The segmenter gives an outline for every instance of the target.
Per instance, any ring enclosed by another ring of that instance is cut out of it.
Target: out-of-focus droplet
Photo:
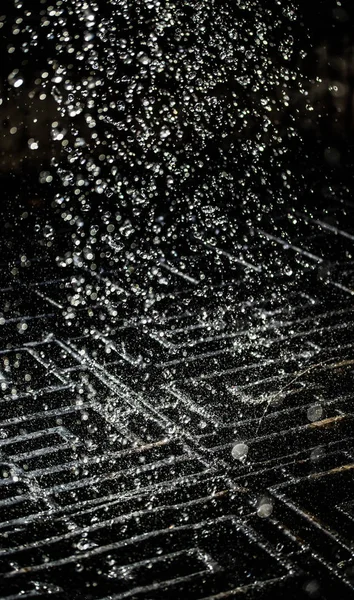
[[[22,76],[19,73],[18,69],[16,69],[8,76],[8,80],[11,86],[15,87],[13,88],[18,88],[22,86],[24,82],[24,80]]]
[[[307,417],[310,422],[314,422],[319,420],[322,418],[323,412],[323,408],[319,405],[315,405],[310,407],[309,407],[307,411]]]
[[[242,462],[246,460],[249,450],[249,448],[247,444],[241,442],[234,445],[232,449],[231,453],[233,457],[234,458]]]
[[[271,499],[267,498],[262,498],[258,505],[257,510],[257,515],[262,518],[267,518],[272,514],[273,510],[273,503]]]

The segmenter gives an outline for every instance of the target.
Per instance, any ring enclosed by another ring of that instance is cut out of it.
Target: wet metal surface
[[[156,600],[167,597],[199,599],[269,598],[352,598],[354,593],[353,534],[353,402],[354,328],[353,206],[341,206],[311,214],[285,212],[271,223],[243,224],[249,231],[247,249],[214,245],[206,239],[190,238],[183,255],[153,255],[130,268],[128,252],[112,264],[113,236],[102,242],[101,263],[92,271],[89,261],[41,272],[41,261],[28,261],[27,266],[3,264],[0,297],[0,531],[1,599],[42,597]]]

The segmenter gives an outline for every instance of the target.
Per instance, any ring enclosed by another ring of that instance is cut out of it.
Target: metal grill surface
[[[135,255],[134,269],[112,236],[102,242],[100,267],[94,269],[89,261],[52,270],[39,259],[2,264],[0,299],[0,539],[1,597],[8,600],[16,598],[157,599],[306,598],[354,598],[353,527],[354,464],[352,399],[354,356],[353,261],[354,205],[334,203],[328,211],[283,213],[276,220],[244,224],[239,244],[218,243],[206,237],[191,237],[182,253]]]

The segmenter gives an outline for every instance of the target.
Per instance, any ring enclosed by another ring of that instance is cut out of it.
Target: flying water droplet
[[[160,132],[160,138],[162,139],[166,139],[167,137],[171,135],[171,133],[170,131],[167,127],[163,127]]]
[[[257,515],[262,518],[267,518],[272,514],[273,510],[273,503],[271,499],[269,498],[262,498],[259,503],[257,509]]]
[[[307,417],[310,422],[315,422],[321,419],[323,414],[323,408],[319,405],[314,405],[310,407],[309,407],[307,411]]]
[[[19,74],[19,71],[20,70],[16,69],[8,76],[8,80],[11,86],[13,86],[15,88],[19,88],[23,85],[24,81],[23,77]]]
[[[239,442],[233,446],[231,453],[233,457],[241,462],[245,462],[246,461],[249,450],[249,449],[248,445],[242,442]]]

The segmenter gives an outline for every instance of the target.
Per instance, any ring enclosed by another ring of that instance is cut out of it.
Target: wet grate
[[[248,231],[246,247],[192,237],[179,255],[153,253],[147,261],[137,251],[133,263],[128,253],[112,262],[115,239],[103,241],[99,269],[81,262],[68,273],[59,267],[50,277],[9,277],[0,293],[0,563],[3,598],[32,597],[121,599],[200,598],[329,598],[334,591],[342,598],[353,598],[353,430],[352,395],[354,371],[352,231],[333,209],[330,218],[294,212],[255,227],[244,224],[243,232]]]

